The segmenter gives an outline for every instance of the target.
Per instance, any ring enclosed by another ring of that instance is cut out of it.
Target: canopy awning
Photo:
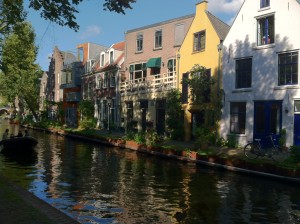
[[[155,67],[160,68],[161,66],[161,57],[157,58],[150,58],[147,62],[146,64],[147,68],[151,68]]]

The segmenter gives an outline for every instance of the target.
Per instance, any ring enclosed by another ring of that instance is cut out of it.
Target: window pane
[[[244,102],[240,102],[238,103],[231,103],[230,108],[230,132],[233,133],[240,134],[244,134],[245,132],[246,114],[246,103]]]
[[[251,58],[249,59],[245,59],[237,60],[236,63],[236,88],[247,88],[251,87],[252,77],[252,60]]]
[[[278,73],[279,71],[278,78],[278,85],[293,85],[298,84],[298,52],[288,52],[290,53],[286,53],[278,55]]]

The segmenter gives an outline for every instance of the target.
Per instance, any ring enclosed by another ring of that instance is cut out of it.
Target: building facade
[[[97,119],[99,127],[108,129],[108,130],[113,128],[118,130],[120,127],[120,115],[121,111],[120,104],[120,98],[119,87],[121,74],[123,70],[125,42],[120,42],[115,44],[114,44],[108,49],[104,51],[100,52],[100,56],[94,67],[95,68],[94,77],[96,85],[95,90],[95,116]]]
[[[126,130],[145,131],[147,127],[152,127],[160,134],[164,134],[166,130],[165,117],[166,93],[171,89],[176,88],[177,78],[177,62],[176,55],[195,15],[189,15],[131,30],[125,32],[125,61],[124,66],[125,70],[124,74],[121,78],[120,90],[121,98],[122,115],[121,120],[121,126]]]
[[[299,55],[300,43],[299,39],[300,15],[300,5],[298,1],[294,0],[255,0],[245,0],[224,42],[223,57],[223,83],[225,94],[225,102],[223,110],[223,121],[221,124],[221,133],[225,139],[230,135],[235,136],[240,145],[244,145],[250,140],[257,138],[263,138],[270,134],[274,134],[278,141],[281,130],[285,129],[287,133],[286,145],[300,145],[300,113],[299,68]]]
[[[203,66],[206,70],[205,74],[198,74],[208,76],[209,79],[213,78],[216,82],[216,88],[210,90],[210,95],[213,94],[218,95],[215,93],[221,89],[220,85],[221,80],[220,73],[220,50],[218,48],[222,43],[228,32],[230,27],[222,21],[209,12],[207,11],[208,1],[202,1],[196,4],[196,12],[195,17],[184,40],[182,45],[179,50],[177,57],[179,60],[179,79],[178,88],[180,88],[182,93],[182,101],[184,114],[183,123],[184,123],[185,135],[184,139],[187,141],[191,140],[195,133],[196,128],[202,126],[207,125],[206,117],[211,116],[215,112],[212,105],[214,103],[211,99],[212,97],[208,96],[208,99],[200,105],[194,101],[192,99],[190,88],[183,80],[191,78],[190,76],[190,72],[195,65]],[[209,108],[213,108],[210,111]]]

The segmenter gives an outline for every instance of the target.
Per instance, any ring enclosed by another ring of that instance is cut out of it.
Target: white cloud
[[[99,26],[95,25],[89,25],[91,26],[87,26],[85,30],[80,34],[80,39],[82,40],[97,36],[98,35],[101,33],[101,30]]]
[[[236,14],[239,10],[244,0],[209,0],[208,5],[208,10],[213,13],[217,13],[232,14]]]

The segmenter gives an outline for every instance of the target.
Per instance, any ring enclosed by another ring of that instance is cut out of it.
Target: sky
[[[47,21],[40,17],[39,12],[27,8],[28,14],[28,21],[32,23],[34,29],[36,34],[36,44],[38,47],[38,53],[37,62],[44,71],[48,71],[49,64],[51,56],[56,45],[61,51],[68,51],[77,54],[76,46],[82,43],[89,42],[102,45],[109,47],[115,43],[124,41],[124,33],[129,30],[183,16],[187,15],[194,14],[196,9],[195,4],[203,0],[139,0],[131,6],[134,7],[125,11],[125,15],[103,10],[103,6],[104,0],[85,0],[77,8],[79,13],[75,15],[76,20],[80,27],[79,31],[76,32],[67,27],[62,27],[54,23]],[[231,25],[244,0],[208,0],[208,11],[222,20],[227,24]]]

